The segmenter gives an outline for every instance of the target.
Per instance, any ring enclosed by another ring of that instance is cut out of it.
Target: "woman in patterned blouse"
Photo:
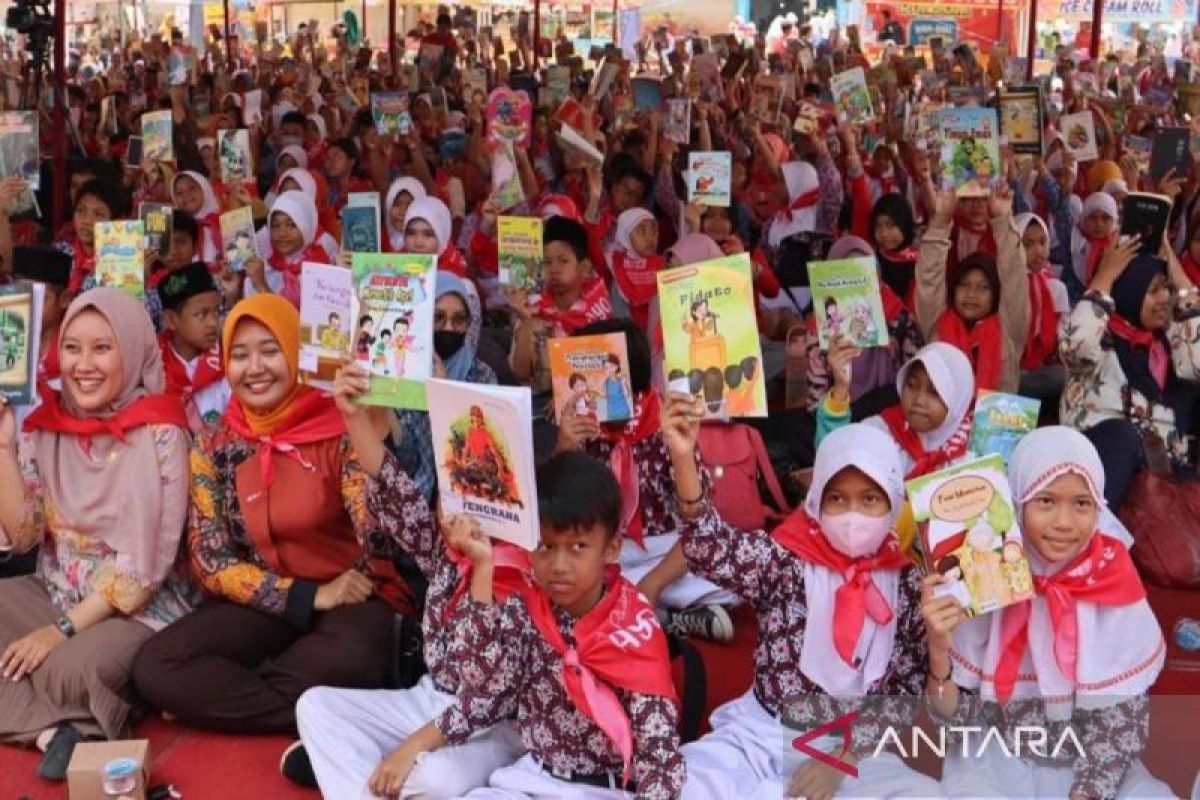
[[[47,752],[38,771],[46,779],[63,780],[74,745],[84,737],[122,738],[127,732],[133,710],[128,683],[135,652],[153,632],[189,612],[193,599],[176,561],[188,509],[187,421],[177,397],[167,397],[161,356],[151,323],[136,298],[113,289],[94,289],[74,300],[64,317],[58,347],[63,394],[43,388],[41,406],[28,417],[19,447],[13,411],[4,404],[0,427],[0,548],[24,552],[41,543],[37,574],[0,581],[0,739],[24,744],[37,740]]]
[[[968,748],[958,742],[949,748],[943,768],[943,796],[1112,798],[1175,796],[1168,787],[1152,777],[1138,759],[1149,736],[1149,691],[1165,662],[1165,641],[1126,546],[1097,527],[1104,504],[1105,473],[1096,449],[1080,432],[1056,425],[1031,432],[1020,441],[1010,459],[1009,476],[1014,498],[1021,508],[1021,524],[1035,589],[1034,598],[968,621],[953,596],[934,597],[932,587],[946,579],[936,574],[925,581],[923,609],[929,635],[928,697],[933,718],[944,725],[982,728],[976,741],[983,742],[990,728],[999,729],[1011,751],[1000,746]],[[1044,732],[1046,741],[1039,751],[1032,732]],[[1025,751],[1020,750],[1021,730],[1025,730]]]

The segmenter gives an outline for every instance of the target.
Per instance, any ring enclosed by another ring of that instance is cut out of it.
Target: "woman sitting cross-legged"
[[[298,382],[299,316],[294,306],[278,295],[261,293],[237,304],[226,321],[222,343],[226,373],[234,396],[220,424],[199,437],[192,450],[192,507],[188,544],[193,572],[211,597],[198,611],[152,638],[137,656],[135,678],[139,691],[154,704],[188,723],[236,732],[294,732],[296,699],[307,689],[317,685],[382,688],[395,667],[394,614],[414,611],[412,592],[396,573],[390,559],[399,549],[399,531],[385,530],[368,509],[368,499],[391,508],[404,526],[433,528],[429,508],[415,485],[398,470],[381,472],[382,458],[361,462],[348,440],[347,426],[369,425],[382,436],[380,414],[342,401],[341,414],[334,400]]]
[[[24,435],[18,436],[13,410],[4,404],[0,420],[0,550],[27,551],[41,544],[36,574],[0,580],[0,740],[24,744],[36,742],[46,751],[37,772],[45,779],[63,780],[75,745],[84,738],[126,736],[134,709],[129,683],[135,652],[154,632],[190,611],[192,594],[177,559],[188,506],[188,423],[178,397],[167,397],[161,355],[151,321],[138,300],[115,289],[101,288],[84,293],[67,308],[58,342],[63,394],[43,388],[41,406],[26,419]]]

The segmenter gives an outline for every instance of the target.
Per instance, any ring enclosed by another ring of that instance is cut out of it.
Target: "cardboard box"
[[[148,739],[99,742],[82,742],[76,745],[67,772],[68,794],[70,800],[110,800],[103,787],[103,775],[104,765],[111,760],[126,757],[135,759],[144,766],[134,788],[123,795],[136,800],[145,800],[147,787]]]

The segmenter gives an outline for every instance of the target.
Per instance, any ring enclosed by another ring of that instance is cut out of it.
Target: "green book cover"
[[[1007,466],[1013,450],[1022,437],[1036,428],[1041,404],[1039,400],[1011,394],[981,390],[977,394],[969,446],[970,451],[977,456],[999,455]]]
[[[371,372],[370,390],[361,401],[366,404],[409,409],[426,410],[425,383],[432,375],[432,340],[436,269],[436,257],[431,255],[403,254],[353,253],[351,263],[354,285],[358,300],[358,315],[354,330],[354,357]]]
[[[97,285],[120,289],[140,298],[144,295],[144,276],[145,272],[144,255],[145,229],[142,220],[117,220],[95,223],[94,232],[96,259],[95,277]]]
[[[888,345],[888,330],[883,305],[875,259],[870,256],[809,263],[810,285],[817,322],[820,348],[827,351],[833,339],[847,340],[860,348],[879,347]]]

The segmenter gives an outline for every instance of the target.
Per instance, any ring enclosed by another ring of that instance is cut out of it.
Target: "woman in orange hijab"
[[[374,411],[349,401],[355,394],[339,378],[333,398],[298,382],[300,320],[294,305],[274,294],[260,294],[239,302],[226,321],[222,338],[225,372],[234,396],[220,424],[199,437],[191,453],[192,503],[188,548],[194,574],[212,599],[196,612],[150,640],[136,659],[135,680],[143,696],[191,724],[244,733],[294,732],[296,699],[315,685],[382,688],[395,660],[394,618],[415,611],[412,593],[391,564],[398,551],[432,547],[437,535],[429,509],[419,490],[399,468],[392,468],[373,423]],[[385,530],[370,509],[395,509],[393,529]]]

